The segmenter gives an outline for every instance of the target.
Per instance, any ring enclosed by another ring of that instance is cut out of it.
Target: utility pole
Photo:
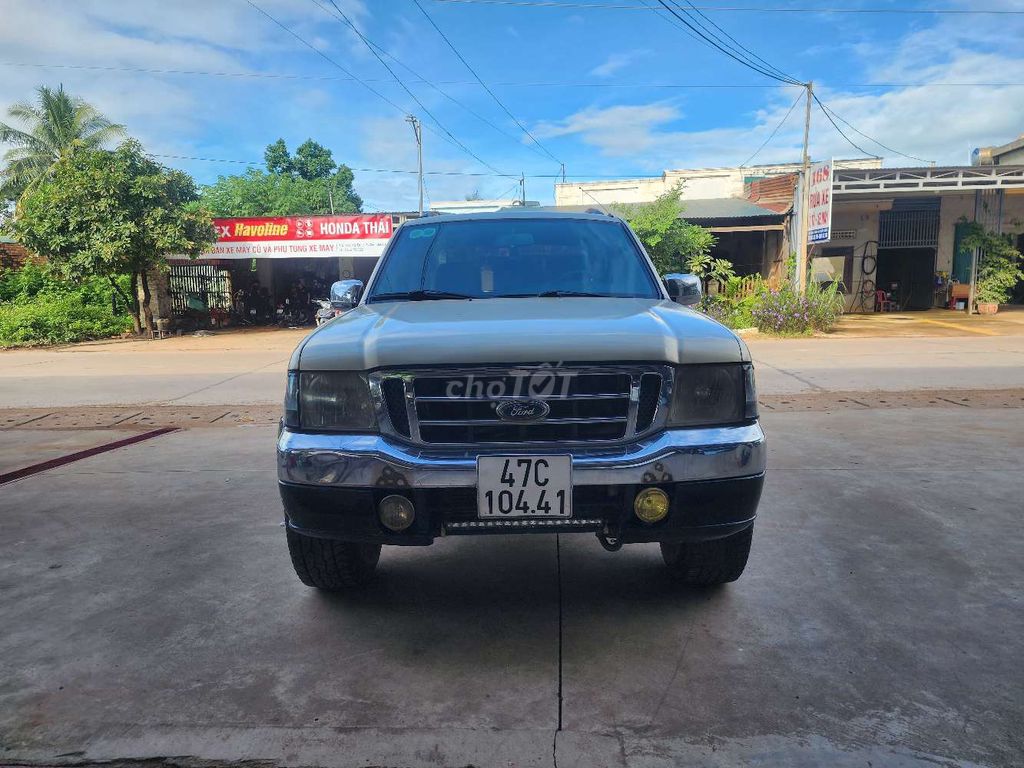
[[[423,167],[422,138],[421,124],[417,117],[411,114],[406,116],[406,121],[410,123],[413,129],[417,145],[418,169],[418,196],[419,200],[418,205],[419,214],[422,218],[424,211],[423,206],[424,190]]]
[[[805,123],[804,128],[801,183],[800,218],[799,227],[799,241],[797,245],[796,286],[798,295],[803,295],[806,290],[807,278],[808,246],[807,242],[809,227],[808,215],[809,201],[809,172],[810,166],[809,139],[811,116],[811,107],[813,99],[813,80],[805,84]]]
[[[521,206],[525,207],[526,203],[525,180],[525,175],[521,172],[520,187],[520,202]]]
[[[566,179],[565,164],[563,163],[559,165],[561,165],[561,183],[565,185]]]

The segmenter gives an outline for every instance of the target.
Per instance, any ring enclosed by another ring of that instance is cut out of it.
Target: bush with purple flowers
[[[784,334],[795,334],[806,333],[812,329],[810,304],[806,296],[799,296],[787,286],[776,291],[764,290],[758,296],[758,301],[752,312],[754,322],[759,331]]]
[[[757,280],[750,295],[741,296],[727,291],[722,294],[706,297],[702,306],[704,312],[714,319],[732,328],[757,327],[760,332],[785,335],[807,334],[815,331],[828,332],[833,328],[842,314],[844,306],[843,295],[839,292],[840,286],[834,283],[823,286],[812,282],[803,296],[798,295],[790,283],[775,286]]]

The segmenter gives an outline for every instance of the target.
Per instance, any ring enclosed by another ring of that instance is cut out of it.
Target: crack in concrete
[[[827,389],[810,381],[803,377],[792,372],[773,365],[762,360],[755,361],[755,366],[763,366],[777,372],[792,378],[812,389],[813,391],[823,393],[828,391]]]

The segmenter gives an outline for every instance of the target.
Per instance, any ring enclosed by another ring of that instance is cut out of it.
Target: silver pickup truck
[[[759,424],[752,362],[745,343],[729,330],[690,307],[700,299],[700,282],[688,275],[659,276],[638,239],[621,219],[597,212],[576,214],[521,211],[427,217],[407,222],[397,230],[364,289],[360,281],[342,281],[332,286],[331,305],[347,311],[305,337],[291,357],[277,456],[288,546],[300,581],[325,590],[354,589],[372,577],[383,545],[430,545],[438,536],[591,532],[611,552],[628,543],[658,542],[670,575],[687,584],[708,585],[737,580],[746,564],[766,466],[766,441]]]

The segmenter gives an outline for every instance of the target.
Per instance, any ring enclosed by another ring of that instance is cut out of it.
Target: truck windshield
[[[580,219],[509,219],[499,220],[474,220],[415,225],[403,228],[385,258],[367,301],[466,299],[550,296],[585,296],[659,298],[661,293],[641,253],[621,222]]]

